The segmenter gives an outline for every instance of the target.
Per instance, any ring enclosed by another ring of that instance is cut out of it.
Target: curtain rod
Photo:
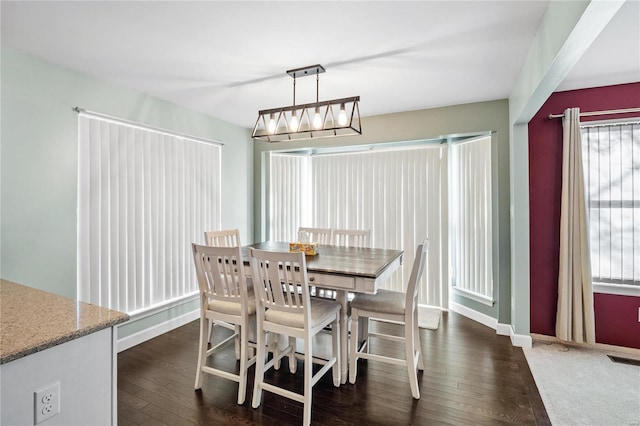
[[[83,109],[78,107],[74,107],[73,110],[79,114],[93,117],[107,121],[110,121],[132,127],[153,131],[159,133],[197,141],[215,145],[224,146],[223,143],[213,140],[190,135],[170,130],[139,123],[120,118]]]
[[[627,113],[640,112],[640,107],[636,107],[634,108],[621,109],[613,110],[597,111],[580,113],[580,117],[587,116],[594,116],[603,115],[616,114]],[[560,118],[565,114],[550,114],[547,119]]]

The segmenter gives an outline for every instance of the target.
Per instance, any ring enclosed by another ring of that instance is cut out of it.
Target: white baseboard
[[[496,333],[499,335],[507,336],[511,336],[512,332],[512,329],[510,324],[506,324],[498,323],[496,329]]]
[[[119,339],[117,345],[117,351],[120,352],[172,330],[200,318],[200,309],[198,309],[171,319],[133,334]]]
[[[497,326],[498,324],[496,319],[490,316],[486,315],[464,306],[455,302],[449,302],[449,309],[454,312],[458,313],[464,316],[482,324],[495,330],[497,330]]]
[[[532,348],[532,339],[530,335],[526,335],[516,334],[511,326],[509,326],[510,330],[510,336],[513,347],[514,346],[525,348]]]
[[[450,302],[449,309],[466,317],[493,329],[496,330],[496,334],[500,335],[509,336],[513,346],[529,348],[532,347],[532,338],[528,335],[520,335],[515,333],[511,325],[498,323],[497,319],[454,302]]]

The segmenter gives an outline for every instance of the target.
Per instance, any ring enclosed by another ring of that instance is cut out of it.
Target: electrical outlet
[[[56,382],[56,383],[34,392],[34,425],[36,425],[59,413],[60,413],[60,382]]]

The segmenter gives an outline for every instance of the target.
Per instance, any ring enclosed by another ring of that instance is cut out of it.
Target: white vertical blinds
[[[305,155],[272,154],[270,168],[269,212],[268,221],[270,239],[274,241],[296,241],[298,237],[298,226],[309,226],[310,199],[309,186],[309,157]]]
[[[430,248],[418,303],[439,306],[446,304],[446,267],[447,262],[446,249],[447,227],[446,206],[447,169],[446,148],[440,144],[411,149],[319,155],[308,157],[308,167],[311,171],[305,192],[310,194],[310,199],[304,204],[310,206],[310,223],[287,223],[290,229],[297,229],[297,225],[332,228],[371,229],[370,245],[374,247],[403,249],[405,253],[402,267],[383,286],[388,289],[404,290],[410,274],[415,248],[425,237],[430,239]],[[298,177],[290,175],[288,181],[292,188],[287,191],[287,178],[271,182],[271,193],[281,191],[297,193]],[[292,167],[283,156],[275,153],[272,157],[271,170],[287,167]],[[276,229],[272,234],[272,240],[287,236]],[[279,176],[286,176],[283,171],[278,170]],[[275,208],[274,213],[281,211]]]
[[[614,285],[640,285],[640,122],[634,122],[602,124],[584,123],[582,130],[584,168],[588,196],[591,260],[593,282]]]
[[[491,171],[491,137],[487,136],[452,145],[451,184],[451,243],[452,283],[456,289],[470,294],[487,303],[493,303],[492,254]]]
[[[79,122],[78,235],[78,298],[83,301],[129,313],[146,309],[167,301],[195,293],[197,289],[190,244],[201,240],[204,230],[220,229],[221,207],[221,148],[217,145],[80,113]]]

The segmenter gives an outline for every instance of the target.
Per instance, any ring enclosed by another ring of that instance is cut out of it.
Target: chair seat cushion
[[[239,297],[238,301],[216,300],[211,300],[208,305],[208,309],[212,311],[232,315],[241,315],[241,305]],[[248,316],[256,312],[256,302],[254,294],[252,290],[248,292],[247,310]]]
[[[310,312],[311,320],[311,327],[314,327],[327,319],[327,317],[335,317],[336,313],[340,311],[340,304],[331,300],[315,299],[315,298],[311,300],[311,308]],[[265,314],[265,319],[270,322],[286,326],[300,328],[304,328],[304,317],[302,313],[291,313],[272,309],[268,309]]]
[[[360,293],[356,294],[350,304],[351,309],[360,309],[379,313],[405,315],[405,308],[406,294],[402,292],[398,292],[380,289],[376,294],[368,294]]]

